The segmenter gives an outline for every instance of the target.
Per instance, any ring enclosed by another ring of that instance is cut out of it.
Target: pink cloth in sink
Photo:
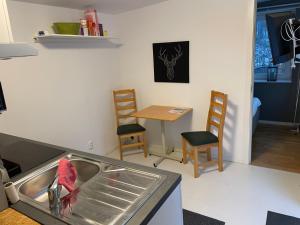
[[[70,161],[66,159],[63,159],[59,161],[59,162],[57,174],[58,174],[58,184],[63,186],[70,192],[72,192],[73,191],[75,187],[75,183],[77,178],[77,172],[76,168],[72,165]]]

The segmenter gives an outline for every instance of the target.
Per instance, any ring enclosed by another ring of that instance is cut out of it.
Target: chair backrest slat
[[[222,119],[222,114],[217,113],[219,112],[212,111],[211,116],[214,117],[218,119]]]
[[[211,105],[215,107],[217,107],[221,109],[223,106],[223,105],[217,102],[211,102]]]
[[[228,97],[227,94],[215,91],[212,91],[211,94],[210,106],[208,115],[207,126],[207,131],[212,131],[213,128],[215,128],[218,134],[218,138],[221,142],[223,138],[223,132],[225,121],[227,106]]]
[[[124,106],[117,106],[117,110],[119,111],[128,110],[135,110],[136,108],[135,103],[134,105]]]
[[[120,90],[114,90],[114,92],[116,95],[125,94],[129,94],[134,93],[134,89],[124,89]]]
[[[115,100],[119,103],[120,102],[135,102],[135,99],[133,98],[119,98]]]
[[[213,126],[218,129],[220,128],[220,124],[214,121],[210,121],[209,124],[210,122],[210,126]]]
[[[137,119],[131,116],[132,113],[137,111],[136,97],[134,89],[126,89],[122,90],[114,90],[113,93],[115,109],[116,118],[117,122],[117,126],[121,126],[122,120],[126,120],[127,119],[132,118],[133,122],[136,123],[138,122]]]
[[[131,115],[131,113],[127,114],[119,114],[118,117],[120,119],[124,119],[133,118]]]

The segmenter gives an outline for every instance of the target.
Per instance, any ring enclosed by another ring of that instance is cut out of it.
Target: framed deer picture
[[[162,82],[185,83],[189,83],[189,41],[182,42],[178,42],[158,43],[154,43],[153,46],[154,71],[154,78],[155,82]]]

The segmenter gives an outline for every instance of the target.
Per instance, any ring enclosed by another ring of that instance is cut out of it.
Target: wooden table
[[[14,210],[14,209],[9,208],[1,212],[0,213],[0,224],[3,225],[40,225],[40,224],[24,215]]]
[[[150,154],[161,156],[161,157],[158,161],[154,163],[154,167],[156,167],[165,159],[170,159],[179,161],[183,160],[173,157],[171,157],[167,150],[166,145],[165,122],[173,122],[179,119],[185,115],[191,112],[192,112],[192,108],[179,107],[163,106],[153,105],[151,106],[146,108],[140,111],[138,111],[132,114],[133,117],[146,119],[159,120],[161,123],[161,135],[163,151],[163,155],[154,153]]]

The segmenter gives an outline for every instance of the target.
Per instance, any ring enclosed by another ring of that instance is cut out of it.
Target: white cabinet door
[[[2,43],[13,42],[12,33],[11,34],[11,29],[8,12],[6,1],[7,0],[0,0],[0,43]]]
[[[164,203],[152,218],[147,225],[183,225],[183,214],[182,203],[181,192],[181,188],[180,183],[177,187],[167,199]]]

